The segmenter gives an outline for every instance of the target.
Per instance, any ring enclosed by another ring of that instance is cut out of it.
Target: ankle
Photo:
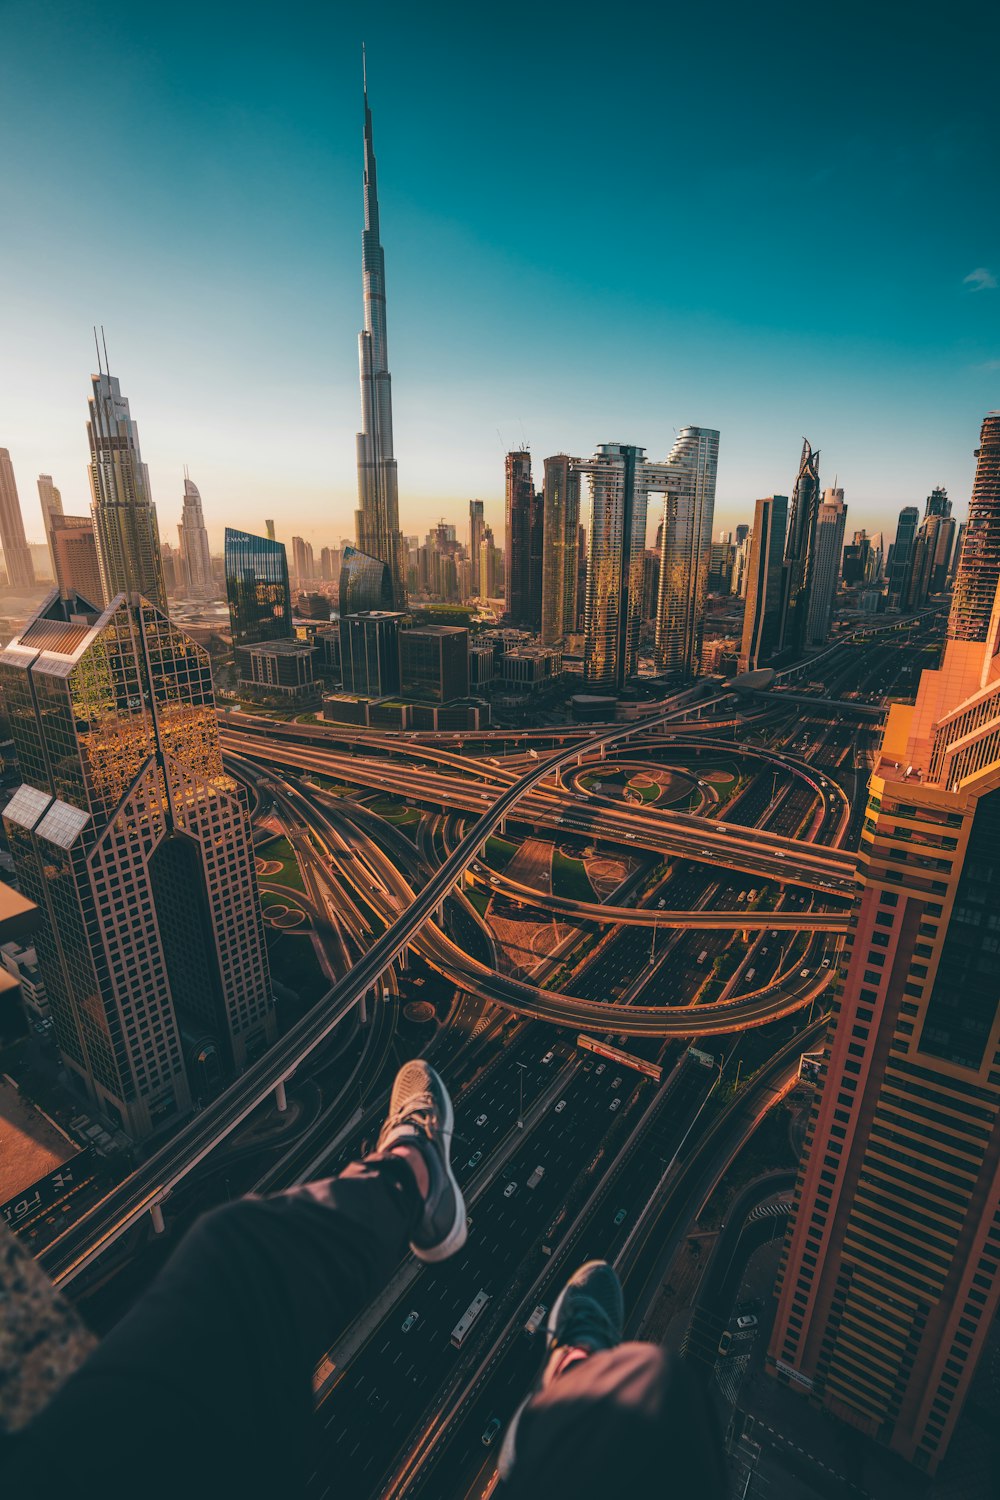
[[[397,1157],[406,1162],[413,1176],[419,1196],[423,1199],[427,1198],[430,1186],[430,1178],[428,1166],[417,1143],[401,1142],[390,1147],[388,1153]]]

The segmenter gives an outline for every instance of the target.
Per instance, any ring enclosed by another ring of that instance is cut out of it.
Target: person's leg
[[[556,1493],[574,1494],[575,1500],[607,1500],[608,1495],[670,1494],[671,1500],[722,1500],[727,1492],[724,1450],[710,1399],[693,1372],[654,1344],[621,1343],[623,1308],[620,1282],[606,1262],[591,1262],[574,1274],[553,1306],[548,1327],[551,1349],[537,1389],[518,1410],[505,1437],[499,1460],[503,1494],[514,1500],[538,1500]]]
[[[267,1199],[246,1199],[205,1215],[185,1238],[157,1280],[14,1446],[16,1473],[32,1479],[32,1494],[49,1494],[71,1479],[82,1494],[91,1479],[104,1495],[130,1492],[221,1493],[301,1493],[311,1412],[314,1365],[347,1323],[387,1281],[410,1240],[417,1255],[434,1260],[457,1249],[465,1236],[465,1210],[448,1162],[453,1118],[450,1098],[432,1068],[410,1063],[398,1076],[378,1152],[334,1178]]]

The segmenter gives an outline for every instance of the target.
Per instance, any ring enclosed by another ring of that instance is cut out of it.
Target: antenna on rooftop
[[[97,328],[94,324],[93,330],[97,355],[99,374],[104,374],[101,362],[101,353],[97,333]]]
[[[110,373],[110,368],[107,351],[105,333],[103,324],[101,326],[101,337],[103,346],[105,366],[105,373]]]

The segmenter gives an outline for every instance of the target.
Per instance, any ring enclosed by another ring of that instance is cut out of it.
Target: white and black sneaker
[[[428,1169],[429,1183],[423,1215],[410,1243],[414,1254],[424,1262],[439,1262],[455,1254],[464,1245],[467,1235],[466,1211],[462,1194],[451,1168],[450,1153],[454,1124],[454,1111],[448,1091],[436,1071],[420,1059],[406,1063],[396,1076],[391,1095],[389,1113],[378,1138],[378,1150],[384,1152],[397,1145],[413,1143],[419,1149]]]

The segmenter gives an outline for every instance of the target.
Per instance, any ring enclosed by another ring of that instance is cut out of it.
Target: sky
[[[590,453],[602,441],[636,442],[661,459],[684,424],[721,429],[716,528],[751,519],[756,496],[790,492],[804,435],[821,451],[822,482],[844,486],[849,527],[894,528],[896,512],[944,483],[965,516],[981,417],[1000,405],[1000,218],[996,8],[778,4],[650,5],[399,5],[175,3],[143,6],[0,0],[0,289],[0,445],[11,449],[29,540],[42,540],[35,475],[51,472],[71,514],[88,508],[85,423],[97,323],[137,422],[164,538],[176,541],[185,463],[201,492],[213,548],[226,524],[305,536],[318,548],[353,536],[362,199],[361,41],[366,43],[381,205],[402,530],[420,535],[442,515],[466,534],[468,498],[480,497],[501,537],[504,451],[528,442],[538,465],[548,452]]]

